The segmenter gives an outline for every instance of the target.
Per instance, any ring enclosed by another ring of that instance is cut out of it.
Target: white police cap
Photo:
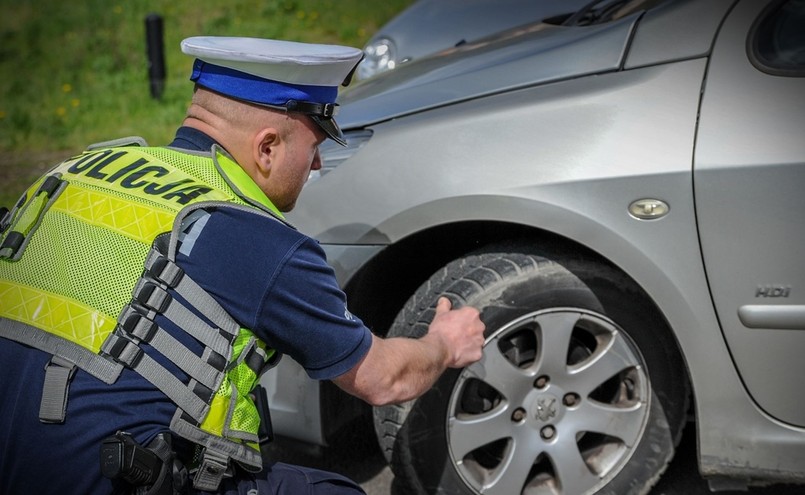
[[[342,132],[333,119],[337,107],[335,103],[339,85],[347,85],[357,65],[363,57],[362,50],[345,46],[307,43],[244,37],[225,37],[204,36],[187,38],[180,43],[183,53],[196,57],[191,80],[202,86],[230,97],[252,103],[304,113],[311,117],[330,137],[341,144],[345,144]]]

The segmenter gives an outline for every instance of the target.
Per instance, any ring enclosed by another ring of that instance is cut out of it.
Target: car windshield
[[[666,1],[667,0],[593,0],[582,7],[561,23],[565,26],[583,26],[596,24],[613,21],[621,18],[640,10],[646,10]]]

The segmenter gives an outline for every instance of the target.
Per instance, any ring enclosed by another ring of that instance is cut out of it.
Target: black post
[[[154,99],[160,99],[164,88],[166,72],[164,58],[163,27],[163,21],[160,15],[152,13],[146,16],[145,22],[146,26],[146,37],[149,79],[150,83],[150,90],[151,94]]]

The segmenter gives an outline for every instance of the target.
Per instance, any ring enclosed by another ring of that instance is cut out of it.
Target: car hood
[[[385,38],[392,40],[398,51],[396,60],[417,59],[444,48],[455,46],[459,43],[476,40],[513,27],[535,22],[562,14],[571,14],[590,0],[510,0],[480,1],[456,0],[418,0],[413,3],[374,34],[370,40]]]
[[[342,129],[349,130],[432,108],[487,95],[559,80],[616,70],[621,67],[628,43],[640,13],[610,23],[581,27],[567,27],[538,23],[508,30],[497,35],[441,51],[431,56],[410,62],[394,70],[374,76],[345,89],[339,97],[340,110],[337,119]]]

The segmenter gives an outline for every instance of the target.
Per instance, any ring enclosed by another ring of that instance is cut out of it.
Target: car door
[[[760,408],[783,422],[805,426],[805,410],[801,402],[802,381],[805,372],[805,232],[805,76],[805,0],[770,1],[745,0],[738,3],[725,21],[713,49],[704,88],[695,153],[694,176],[695,198],[702,251],[714,303],[728,347],[745,386]]]

